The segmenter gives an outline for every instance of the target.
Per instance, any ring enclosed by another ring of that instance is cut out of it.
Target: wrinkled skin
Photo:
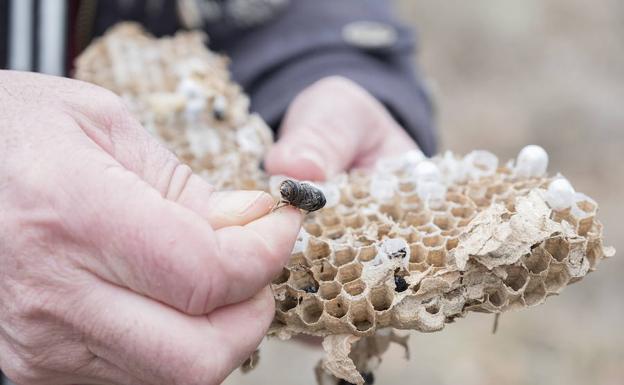
[[[274,202],[267,193],[238,191],[218,194],[146,133],[112,93],[83,82],[0,70],[0,368],[19,385],[49,384],[218,384],[258,346],[274,315],[274,301],[266,286],[286,262],[300,226],[301,214],[290,207],[269,213]]]
[[[267,285],[287,261],[301,223],[300,211],[287,207],[271,212],[274,201],[265,193],[250,191],[216,192],[149,135],[129,114],[118,97],[100,88],[78,81],[0,70],[0,367],[10,379],[21,385],[99,384],[110,385],[218,384],[258,346],[274,315],[274,301]],[[371,166],[378,157],[397,154],[417,147],[375,99],[357,85],[343,78],[333,77],[316,82],[293,100],[280,131],[280,139],[266,158],[267,171],[307,179],[324,179],[347,168]]]

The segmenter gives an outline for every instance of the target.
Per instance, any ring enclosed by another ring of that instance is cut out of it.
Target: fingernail
[[[274,202],[273,198],[268,193],[260,191],[254,198],[249,200],[248,204],[242,207],[236,214],[239,216],[245,216],[248,212],[254,208],[265,208],[272,207]]]

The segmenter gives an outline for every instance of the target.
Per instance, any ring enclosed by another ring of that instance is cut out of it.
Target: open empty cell
[[[537,247],[533,249],[532,253],[524,257],[524,263],[527,268],[530,272],[534,274],[538,274],[546,270],[549,266],[551,257],[549,253],[545,251],[542,247]]]
[[[404,216],[404,221],[408,226],[419,227],[428,224],[431,220],[431,215],[427,212],[409,212]]]
[[[545,249],[550,253],[554,259],[560,262],[564,260],[568,255],[569,251],[569,247],[568,243],[563,238],[559,237],[554,237],[556,238],[551,238],[546,240],[544,244]]]
[[[342,266],[338,269],[338,273],[337,278],[340,283],[345,284],[349,282],[353,281],[357,279],[361,276],[362,270],[362,264],[356,261]]]
[[[505,269],[507,273],[507,277],[504,280],[504,284],[510,288],[514,291],[518,291],[522,289],[526,285],[528,278],[528,273],[523,267],[519,266],[510,266]]]
[[[565,265],[561,264],[556,264],[552,263],[550,267],[547,275],[545,281],[545,286],[547,291],[551,293],[557,293],[567,284],[570,279],[570,277],[565,267]]]
[[[339,225],[341,221],[340,217],[332,213],[333,214],[325,215],[321,215],[321,221],[322,225],[327,227]]]
[[[387,310],[391,307],[394,296],[393,290],[388,287],[384,285],[381,285],[371,289],[370,296],[370,300],[374,310],[377,311],[383,311]]]
[[[544,284],[540,279],[536,278],[532,278],[529,282],[523,296],[526,304],[529,306],[535,305],[541,303],[544,299],[546,295],[546,290]]]
[[[337,268],[330,263],[326,260],[322,260],[322,262],[315,264],[311,269],[316,280],[319,281],[332,281],[335,279],[337,272]]]
[[[278,301],[277,306],[278,309],[283,312],[286,312],[296,307],[298,303],[297,297],[296,297],[289,293],[287,293],[282,301]]]
[[[410,258],[409,262],[412,263],[420,263],[425,261],[427,254],[428,249],[425,246],[420,243],[413,243],[409,245],[410,247]]]
[[[323,231],[323,236],[329,239],[335,240],[341,238],[345,233],[345,229],[343,226],[339,225],[337,226],[336,226],[325,228],[324,233]]]
[[[290,276],[290,272],[288,269],[284,268],[283,268],[281,272],[272,282],[273,284],[278,285],[287,282]]]
[[[444,215],[438,215],[434,217],[433,221],[434,225],[438,227],[441,230],[448,230],[454,227],[455,223],[455,221],[452,216]]]
[[[306,232],[313,236],[317,237],[321,236],[322,232],[322,228],[318,223],[310,221],[303,224],[303,227]]]
[[[327,314],[333,317],[337,318],[341,318],[346,315],[347,311],[348,311],[348,307],[345,301],[340,297],[338,297],[325,303],[325,310]]]
[[[334,255],[335,265],[340,266],[349,263],[355,259],[356,254],[356,250],[349,246],[335,250]]]
[[[354,297],[359,295],[363,293],[366,289],[366,284],[361,280],[359,279],[348,283],[343,286],[343,288],[345,292]]]
[[[362,332],[366,331],[370,329],[374,326],[375,315],[371,305],[364,299],[353,303],[349,310],[349,318],[357,330]]]
[[[334,281],[335,282],[322,282],[319,289],[319,294],[322,298],[326,300],[330,300],[336,298],[340,292],[342,287],[339,283]]]
[[[459,242],[459,238],[454,236],[446,239],[446,248],[449,252],[450,251],[456,248]]]
[[[301,315],[304,322],[308,324],[312,324],[317,322],[320,318],[323,312],[323,305],[318,299],[313,297],[310,297],[303,300],[301,304]]]
[[[358,229],[362,227],[365,223],[365,220],[363,216],[359,214],[350,214],[352,215],[345,216],[344,219],[344,226],[353,229]]]
[[[492,291],[487,293],[487,300],[492,306],[496,307],[500,307],[504,305],[507,297],[503,290],[494,290]]]
[[[357,257],[359,261],[364,262],[370,261],[375,258],[378,252],[377,247],[374,245],[368,245],[370,246],[365,246],[360,248],[358,252]]]
[[[306,254],[309,260],[314,260],[322,258],[326,258],[330,255],[331,251],[330,247],[328,243],[322,240],[312,237],[308,241],[307,251],[306,249]]]
[[[436,247],[441,246],[444,244],[445,238],[440,235],[435,234],[437,235],[427,236],[423,238],[423,244],[428,247]]]
[[[455,217],[461,219],[471,219],[473,215],[474,215],[476,211],[473,207],[469,206],[462,206],[458,207],[455,207],[451,209],[451,214]]]
[[[432,266],[441,267],[446,265],[447,256],[447,252],[445,247],[438,247],[429,250],[426,259],[427,263]]]
[[[368,189],[366,188],[362,185],[357,184],[351,186],[351,190],[350,192],[352,197],[356,200],[364,200],[370,196]]]

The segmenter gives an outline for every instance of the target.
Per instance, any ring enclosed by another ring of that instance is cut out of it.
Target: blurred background
[[[411,333],[411,359],[406,361],[400,348],[394,347],[385,355],[380,369],[376,374],[376,384],[464,385],[519,384],[579,385],[584,384],[624,384],[624,294],[624,205],[620,203],[624,189],[624,2],[617,0],[473,0],[469,1],[397,0],[397,9],[405,22],[416,27],[420,38],[419,65],[429,78],[437,100],[442,147],[463,154],[478,148],[492,151],[504,160],[514,157],[525,144],[536,143],[546,148],[551,158],[550,171],[563,173],[578,190],[596,199],[600,205],[600,217],[605,226],[606,244],[615,246],[619,253],[584,280],[568,288],[558,297],[551,297],[540,307],[502,315],[497,334],[491,334],[493,315],[472,314],[434,334]],[[322,353],[298,344],[269,340],[262,346],[260,366],[248,374],[235,373],[224,383],[230,385],[255,384],[314,384],[313,369]]]

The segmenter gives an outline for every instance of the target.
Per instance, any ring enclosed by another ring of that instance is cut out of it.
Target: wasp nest
[[[430,333],[470,311],[496,313],[537,305],[594,269],[599,261],[615,251],[602,245],[602,226],[596,218],[597,203],[575,190],[562,176],[546,177],[548,155],[539,146],[526,146],[515,160],[503,165],[488,151],[475,151],[462,158],[448,153],[427,160],[420,152],[411,152],[397,158],[381,160],[374,171],[354,171],[318,185],[328,201],[324,209],[307,215],[289,263],[272,283],[276,301],[276,317],[269,333],[286,339],[298,333],[326,337],[323,344],[328,353],[316,375],[322,383],[337,383],[326,374],[359,384],[365,383],[390,341],[406,344],[404,339],[394,333],[393,329],[412,329]],[[155,39],[144,34],[136,25],[120,25],[92,45],[78,60],[77,77],[107,87],[124,97],[139,119],[185,161],[218,188],[243,188],[272,190],[279,199],[278,187],[284,178],[266,176],[258,166],[272,140],[270,131],[258,116],[248,114],[248,99],[229,78],[226,60],[204,48],[205,37],[198,33],[180,33],[171,38]]]

